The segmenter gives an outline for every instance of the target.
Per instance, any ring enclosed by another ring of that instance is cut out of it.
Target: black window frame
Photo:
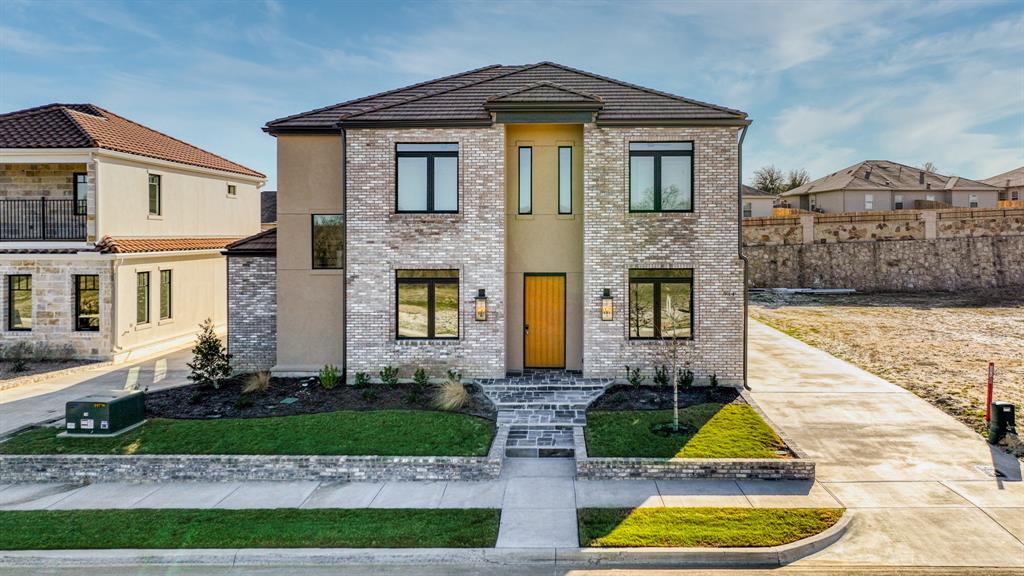
[[[456,269],[396,269],[395,274],[395,312],[394,316],[395,328],[395,335],[397,340],[459,340],[461,336],[461,294],[459,285],[462,274]],[[400,334],[399,317],[399,292],[402,284],[427,284],[427,337],[420,337],[404,336]],[[436,311],[435,288],[437,284],[455,284],[457,292],[460,296],[458,301],[457,318],[457,328],[455,336],[436,336],[435,316]],[[443,271],[456,272],[456,277],[415,277],[403,278],[399,274],[404,271]]]
[[[558,215],[571,215],[573,212],[573,163],[574,159],[573,146],[558,146],[557,150],[557,174],[558,181],[557,193]],[[563,149],[569,150],[569,178],[568,199],[569,212],[562,212],[561,194],[562,192],[561,185],[562,180],[561,167],[561,154]]]
[[[627,310],[626,314],[627,328],[627,336],[629,340],[651,341],[670,340],[674,337],[661,337],[661,284],[689,284],[690,288],[689,317],[689,336],[674,336],[678,340],[694,340],[695,336],[694,327],[694,320],[695,312],[694,308],[695,294],[694,269],[688,268],[656,269],[646,268],[632,268],[628,271]],[[652,292],[653,306],[652,316],[653,324],[653,336],[633,336],[631,331],[632,297],[633,292],[632,287],[633,283],[640,284],[653,284]],[[636,271],[657,272],[666,270],[679,271],[690,271],[690,277],[657,276],[633,278],[632,273]]]
[[[88,188],[87,173],[83,172],[74,172],[72,176],[72,189],[74,201],[73,211],[74,215],[85,215],[87,212],[87,196]],[[84,189],[81,198],[79,198],[79,177],[82,178],[82,185]]]
[[[237,186],[234,184],[229,184],[231,183],[227,184],[227,195],[231,197],[236,197],[237,195]]]
[[[159,320],[163,321],[168,320],[173,318],[173,276],[172,269],[159,269],[159,299]],[[166,285],[167,309],[167,316],[164,315],[164,303],[165,287]]]
[[[151,280],[149,271],[137,272],[136,301],[136,325],[146,325],[150,323],[151,319],[151,305],[150,296]],[[141,319],[139,314],[141,310],[145,310],[145,320]],[[145,307],[141,306],[143,297],[145,301]],[[141,283],[144,277],[145,283]]]
[[[162,215],[162,175],[158,174],[148,174],[147,185],[147,192],[148,214],[151,215],[158,216]],[[156,190],[156,212],[153,211],[153,190],[154,180],[155,178]]]
[[[696,208],[695,174],[696,170],[696,146],[693,140],[673,140],[671,141],[631,141],[627,143],[628,160],[627,189],[628,187],[627,206],[630,213],[693,213]],[[690,209],[661,209],[661,158],[666,156],[690,156]],[[635,156],[654,158],[653,166],[654,206],[653,210],[638,210],[633,208],[632,197],[632,159]],[[690,150],[633,150],[629,148],[634,144],[690,144]]]
[[[396,142],[394,146],[395,159],[394,168],[395,181],[394,190],[395,213],[408,214],[455,214],[459,213],[461,198],[461,169],[459,159],[459,155],[461,151],[461,145],[457,142]],[[426,191],[427,197],[426,210],[402,210],[399,205],[399,158],[422,157],[427,158]],[[456,210],[434,210],[434,160],[438,157],[456,157]],[[436,145],[455,145],[459,149],[454,151],[399,151],[399,145],[419,145],[423,146]]]
[[[347,254],[347,248],[345,244],[346,230],[346,220],[343,214],[335,213],[318,213],[316,214],[311,214],[310,242],[311,269],[316,270],[343,270],[345,266],[345,261]],[[342,256],[338,266],[318,266],[316,256],[316,218],[325,216],[338,217],[341,222],[341,236]]]
[[[100,289],[99,275],[91,274],[77,274],[73,276],[74,280],[74,331],[79,332],[98,332],[100,328],[99,324],[101,319],[98,315],[96,326],[83,326],[81,306],[82,302],[81,298],[83,291],[96,291],[97,303],[99,303]],[[84,279],[91,279],[95,281],[95,288],[83,288],[82,283]],[[101,311],[97,308],[97,315]]]
[[[7,327],[8,331],[19,332],[28,332],[32,331],[32,326],[27,327],[15,327],[13,322],[14,316],[14,304],[15,300],[14,296],[15,292],[26,291],[29,293],[30,310],[30,319],[34,317],[33,310],[34,300],[32,290],[32,274],[11,274],[7,276]],[[28,288],[15,288],[15,279],[23,279],[28,278]]]
[[[522,215],[532,215],[534,204],[533,170],[534,158],[532,146],[518,146],[517,151],[517,214]],[[529,210],[524,212],[522,202],[523,197],[522,164],[522,158],[523,150],[528,150],[530,159],[529,180],[530,187],[529,192]]]

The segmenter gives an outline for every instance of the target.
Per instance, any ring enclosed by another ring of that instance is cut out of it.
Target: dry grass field
[[[752,317],[882,377],[913,392],[978,431],[984,431],[985,385],[989,360],[996,364],[996,399],[1015,403],[1019,415],[1024,398],[1024,288],[959,293],[867,294],[827,296],[752,294],[749,310]]]

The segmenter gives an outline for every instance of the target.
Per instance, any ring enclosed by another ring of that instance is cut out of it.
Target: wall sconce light
[[[485,291],[485,289],[480,288],[475,299],[475,321],[487,321],[487,301]]]
[[[613,299],[609,288],[604,288],[601,300],[601,321],[609,321],[613,320],[614,309],[613,306]]]

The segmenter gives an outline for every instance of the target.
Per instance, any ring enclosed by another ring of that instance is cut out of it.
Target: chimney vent
[[[919,182],[920,184],[924,184],[925,179],[925,175],[924,171],[921,171],[919,174]]]

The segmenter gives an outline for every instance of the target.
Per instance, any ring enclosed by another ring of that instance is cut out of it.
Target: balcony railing
[[[0,241],[32,241],[85,240],[87,227],[86,204],[85,200],[65,199],[27,199],[16,198],[12,199],[0,199]]]

